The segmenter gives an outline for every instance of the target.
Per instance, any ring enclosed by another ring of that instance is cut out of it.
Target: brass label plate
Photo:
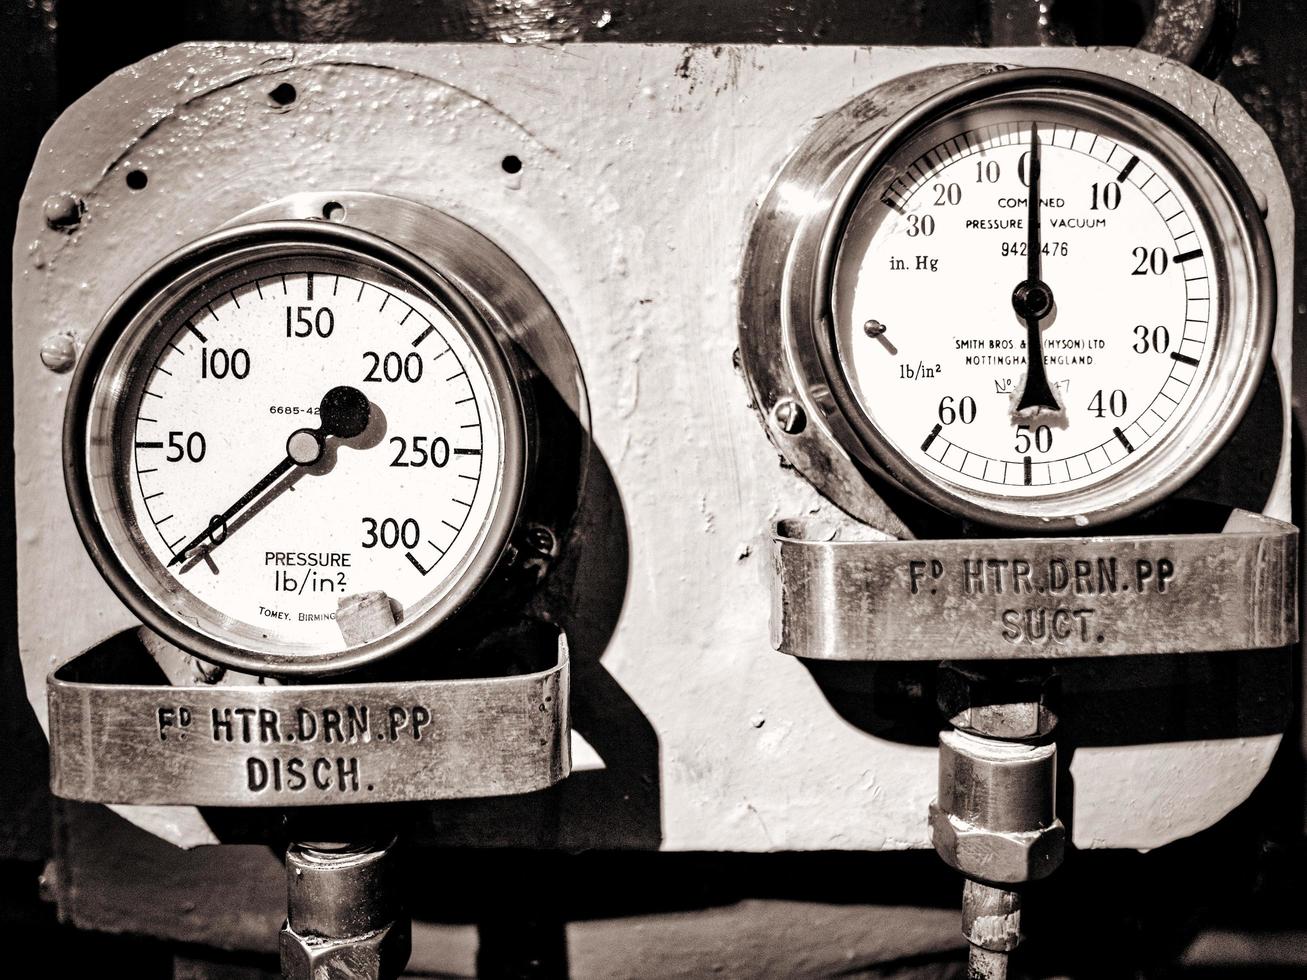
[[[520,794],[552,786],[570,772],[567,644],[560,637],[557,663],[545,670],[523,675],[465,680],[278,686],[183,686],[95,683],[67,679],[77,671],[77,659],[49,677],[52,791],[60,797],[88,802],[217,806],[293,806],[417,801]]]
[[[784,653],[804,658],[852,661],[1059,658],[1277,648],[1297,641],[1297,528],[1260,515],[1237,511],[1223,534],[943,540],[830,540],[830,532],[801,521],[781,521],[773,537],[772,646]]]

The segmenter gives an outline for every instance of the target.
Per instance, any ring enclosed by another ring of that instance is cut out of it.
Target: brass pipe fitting
[[[1065,843],[1065,829],[1053,812],[1056,777],[1056,746],[1001,742],[955,731],[941,733],[938,799],[930,808],[930,827],[933,845],[944,861],[969,878],[989,884],[1012,885],[1045,878],[1061,864]]]
[[[400,976],[411,952],[410,925],[400,906],[395,856],[396,840],[380,844],[292,843],[287,852],[288,916],[280,935],[281,966],[284,980],[317,980],[322,977],[348,977],[352,980],[392,980]]]
[[[942,664],[937,692],[940,709],[955,729],[940,734],[938,794],[928,813],[932,842],[942,859],[965,876],[962,910],[963,933],[969,943],[968,980],[1006,980],[1009,955],[1021,942],[1021,884],[1047,877],[1062,864],[1067,832],[1056,815],[1057,751],[1051,736],[1057,720],[1057,676],[1028,664]]]

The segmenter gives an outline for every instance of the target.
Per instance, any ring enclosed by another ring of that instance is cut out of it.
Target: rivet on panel
[[[50,196],[45,201],[43,207],[44,219],[49,229],[70,232],[77,228],[85,211],[84,202],[74,194],[67,192],[61,192]]]

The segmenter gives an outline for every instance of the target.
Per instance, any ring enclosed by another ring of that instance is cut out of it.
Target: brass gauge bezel
[[[243,224],[213,233],[176,252],[140,277],[109,311],[89,341],[72,382],[64,422],[64,464],[66,488],[78,531],[95,565],[114,592],[147,625],[183,649],[214,663],[257,673],[293,675],[333,673],[353,669],[390,655],[423,637],[464,607],[505,560],[523,511],[534,432],[531,401],[517,381],[522,374],[511,349],[474,304],[451,280],[407,249],[370,232],[324,220],[276,220]],[[134,367],[167,324],[169,312],[201,295],[207,284],[244,268],[282,261],[310,260],[360,268],[413,291],[446,313],[466,339],[489,383],[498,414],[503,448],[492,509],[478,531],[479,541],[423,600],[416,614],[379,639],[334,651],[315,651],[310,644],[263,642],[181,587],[144,545],[124,478],[126,466],[122,449]]]
[[[986,524],[1024,530],[1059,530],[1105,524],[1139,512],[1179,489],[1211,461],[1242,419],[1266,369],[1274,328],[1275,276],[1268,234],[1252,193],[1239,170],[1217,141],[1175,106],[1131,84],[1089,72],[1065,69],[1010,69],[969,65],[968,77],[934,91],[871,131],[854,113],[834,115],[783,167],[755,225],[741,288],[760,282],[764,262],[784,255],[780,294],[766,297],[780,314],[780,346],[788,353],[783,378],[767,368],[769,383],[788,380],[815,410],[820,432],[794,437],[773,433],[783,447],[796,449],[805,473],[857,514],[859,490],[846,480],[829,479],[833,467],[820,465],[820,457],[831,455],[813,442],[827,434],[866,471],[880,475],[944,511]],[[1152,153],[1193,198],[1217,255],[1212,257],[1221,285],[1214,356],[1184,417],[1147,455],[1104,480],[1083,488],[1032,497],[976,491],[920,468],[901,453],[877,427],[854,392],[838,345],[834,288],[841,245],[860,202],[893,156],[921,133],[977,111],[1000,106],[1050,109],[1093,119],[1096,125],[1129,138]],[[764,303],[741,297],[743,326],[756,316]],[[792,238],[785,244],[764,240],[788,228]],[[789,219],[786,204],[795,200],[807,206]],[[848,136],[835,128],[845,121]],[[875,496],[869,483],[861,494]]]

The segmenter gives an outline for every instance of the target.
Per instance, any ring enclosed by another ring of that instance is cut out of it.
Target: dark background
[[[878,3],[861,0],[327,0],[0,0],[0,228],[10,241],[19,197],[41,136],[62,109],[112,72],[160,50],[188,40],[625,41],[841,44],[1137,43],[1154,11],[1148,0],[1051,1],[1047,25],[1034,23],[1034,2],[925,0]],[[60,805],[47,794],[46,746],[24,697],[16,641],[12,450],[7,441],[0,457],[0,613],[5,645],[0,678],[0,934],[49,977],[100,973],[108,962],[127,964],[134,977],[261,976],[273,936],[253,943],[231,906],[278,898],[276,882],[230,859],[192,861],[95,807]],[[1307,975],[1302,737],[1296,720],[1270,776],[1244,806],[1208,832],[1151,853],[1073,853],[1055,878],[1033,890],[1025,962],[1034,975],[1269,978]],[[499,853],[447,853],[438,876],[463,882],[456,898],[430,903],[432,921],[473,922],[480,928],[482,973],[491,978],[564,976],[567,953],[562,923],[683,910],[723,910],[752,898],[868,907],[867,930],[912,927],[916,913],[957,906],[959,883],[931,854],[691,855],[630,854],[534,855]],[[1228,87],[1274,140],[1300,211],[1307,210],[1303,11],[1299,3],[1224,0],[1195,63]],[[961,944],[938,956],[850,965],[841,977],[960,977]],[[535,876],[555,884],[506,906],[501,881]],[[192,927],[161,924],[180,891],[192,893]],[[1182,30],[1153,36],[1153,47],[1191,51],[1193,35]],[[0,317],[9,318],[9,281],[0,275]],[[12,432],[12,406],[0,398],[0,429]],[[0,359],[0,386],[10,390],[8,357]],[[1299,343],[1297,372],[1303,378],[1307,344]],[[728,925],[719,942],[734,942]]]

